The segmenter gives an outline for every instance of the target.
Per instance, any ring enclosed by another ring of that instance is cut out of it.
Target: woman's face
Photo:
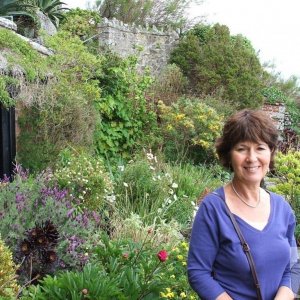
[[[256,142],[244,141],[236,144],[232,149],[230,153],[231,161],[231,165],[233,169],[235,178],[248,183],[259,184],[268,171],[271,158],[271,151],[269,147],[266,143],[262,142]]]

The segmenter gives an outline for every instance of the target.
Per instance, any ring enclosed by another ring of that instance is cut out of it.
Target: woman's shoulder
[[[218,207],[222,206],[225,198],[224,192],[224,188],[222,187],[220,187],[216,189],[207,193],[200,201],[200,206],[203,205],[207,206],[208,207]]]
[[[271,191],[267,191],[270,195],[271,200],[272,200],[274,205],[280,210],[293,213],[293,210],[290,204],[282,195],[275,193]]]

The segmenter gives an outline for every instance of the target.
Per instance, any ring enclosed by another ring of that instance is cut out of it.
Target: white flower
[[[152,160],[154,157],[152,153],[147,153],[146,155],[148,160]]]
[[[116,198],[115,195],[109,195],[111,196],[106,196],[106,199],[110,202],[112,203],[115,202]]]
[[[173,182],[171,187],[174,188],[178,188],[178,184],[174,182]]]
[[[119,165],[121,166],[118,166],[118,168],[122,173],[124,171],[125,167],[123,165]]]
[[[173,195],[174,200],[177,200],[178,199],[176,194]]]
[[[154,170],[156,169],[152,166],[148,167],[152,170]]]
[[[168,193],[172,195],[174,194],[174,191],[171,189],[169,189]]]
[[[128,187],[128,184],[125,182],[123,182],[123,185],[126,187]]]

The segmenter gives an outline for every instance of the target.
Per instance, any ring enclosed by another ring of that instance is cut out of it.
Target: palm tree
[[[60,1],[61,0],[35,0],[31,2],[33,2],[33,6],[37,8],[44,14],[49,17],[49,18],[53,24],[57,27],[58,27],[59,23],[64,17],[63,11],[67,10],[69,9],[61,6],[66,4],[65,3]]]
[[[0,3],[0,16],[25,16],[29,17],[33,19],[34,17],[30,11],[28,9],[33,6],[29,4],[19,0],[1,0]]]

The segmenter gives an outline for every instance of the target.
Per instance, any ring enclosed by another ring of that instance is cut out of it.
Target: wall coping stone
[[[15,31],[17,30],[17,25],[12,21],[8,19],[1,17],[0,18],[0,27],[2,27]]]

